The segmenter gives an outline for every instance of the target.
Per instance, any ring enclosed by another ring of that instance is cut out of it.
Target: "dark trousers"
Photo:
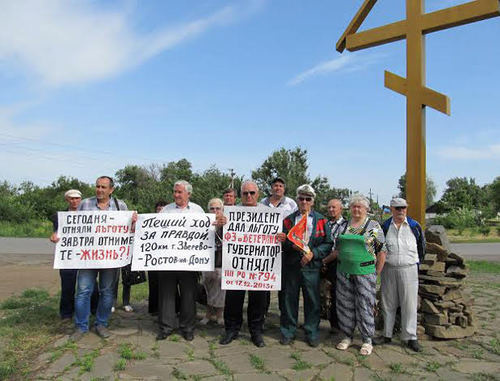
[[[228,332],[239,332],[243,321],[243,307],[246,290],[227,290],[226,292],[224,312],[224,318],[225,330]],[[252,336],[262,334],[265,314],[267,305],[267,295],[270,293],[263,291],[248,291],[248,298],[247,317],[249,330]]]
[[[61,281],[60,315],[61,319],[70,318],[73,316],[75,307],[75,289],[78,271],[77,269],[60,269],[59,273]],[[99,295],[97,286],[95,286],[91,298],[91,313],[95,315],[97,307]]]
[[[283,275],[285,286],[285,291],[283,297],[281,314],[280,319],[280,330],[284,337],[291,338],[295,337],[298,317],[300,291],[302,290],[304,301],[304,328],[309,339],[316,340],[319,335],[320,313],[321,304],[320,303],[320,277],[319,270],[305,271],[298,267],[291,267],[286,269]]]
[[[179,322],[179,329],[184,332],[193,332],[196,321],[196,304],[197,282],[197,276],[196,272],[180,271],[160,271],[158,276],[159,282],[159,326],[161,331],[167,332],[171,332],[176,326],[177,315],[176,310],[176,295],[179,289],[180,295]]]
[[[159,288],[158,271],[148,271],[148,284],[149,288],[148,305],[148,312],[152,314],[158,313],[159,293]]]
[[[331,303],[330,307],[329,318],[331,328],[339,329],[336,306],[337,302],[336,292],[337,276],[337,261],[335,261],[330,263],[328,267],[327,278],[331,283],[330,294],[330,299]]]
[[[124,306],[126,305],[130,305],[131,286],[132,285],[123,283],[123,267],[121,272],[122,276],[122,301]],[[118,296],[118,291],[119,281],[120,275],[118,274],[116,278],[116,282],[114,286],[114,304],[117,304]]]

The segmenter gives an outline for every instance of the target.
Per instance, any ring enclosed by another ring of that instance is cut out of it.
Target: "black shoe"
[[[172,331],[161,331],[157,334],[156,339],[158,341],[165,340],[167,338],[172,334]]]
[[[222,345],[226,345],[230,343],[235,339],[238,337],[238,332],[226,331],[224,336],[220,339],[219,343]]]
[[[419,345],[418,340],[409,340],[407,343],[408,348],[409,348],[416,352],[420,352],[422,351],[422,347]]]
[[[293,342],[293,338],[290,338],[283,335],[281,335],[280,342],[281,345],[289,345]]]
[[[261,348],[265,346],[265,343],[261,334],[255,334],[257,335],[252,335],[251,339],[255,346]]]
[[[307,343],[309,346],[314,348],[319,346],[320,342],[319,338],[313,339],[307,338]]]
[[[375,345],[381,345],[391,343],[392,339],[384,336],[380,336],[378,337],[377,337],[372,340],[372,344]]]
[[[193,331],[184,331],[186,332],[182,332],[182,334],[185,340],[188,341],[192,341],[194,339],[194,335]]]

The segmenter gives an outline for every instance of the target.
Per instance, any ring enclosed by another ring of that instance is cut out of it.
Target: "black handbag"
[[[132,271],[131,269],[131,265],[128,265],[122,268],[122,280],[123,284],[128,285],[134,285],[142,283],[146,281],[146,275],[145,271]]]

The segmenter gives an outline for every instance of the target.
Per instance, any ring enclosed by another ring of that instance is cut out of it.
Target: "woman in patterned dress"
[[[346,350],[352,343],[354,331],[357,325],[361,335],[363,343],[360,350],[361,355],[370,355],[372,351],[372,338],[375,332],[374,315],[377,276],[382,269],[385,259],[385,238],[379,223],[368,218],[369,203],[365,196],[357,194],[352,196],[349,203],[351,218],[341,234],[337,239],[336,249],[330,256],[338,259],[336,292],[337,300],[337,311],[339,327],[344,337],[337,345],[337,349]]]

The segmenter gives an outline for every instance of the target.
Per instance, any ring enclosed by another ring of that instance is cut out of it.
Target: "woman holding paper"
[[[357,325],[362,337],[363,343],[360,350],[361,355],[370,355],[372,351],[372,339],[375,330],[374,319],[374,313],[377,275],[381,271],[385,261],[385,240],[383,232],[378,222],[368,218],[369,203],[367,197],[357,194],[351,197],[349,205],[351,213],[351,218],[338,237],[336,244],[336,250],[325,259],[326,263],[338,257],[336,293],[338,324],[344,337],[337,345],[337,349],[346,350],[352,343],[354,330]]]
[[[215,258],[215,267],[214,271],[202,272],[202,281],[207,293],[207,308],[205,317],[199,323],[205,326],[209,321],[213,321],[222,326],[224,325],[223,313],[225,300],[225,290],[221,290],[221,278],[222,256],[222,226],[216,228],[216,234],[215,241],[216,245]],[[214,198],[209,201],[208,205],[209,213],[213,213],[217,215],[221,215],[223,211],[223,201],[217,198]]]
[[[319,346],[320,300],[320,271],[322,260],[331,251],[332,243],[330,235],[330,229],[326,218],[312,209],[316,195],[314,190],[308,183],[297,188],[297,198],[298,210],[284,219],[284,233],[280,233],[283,251],[282,256],[282,264],[283,297],[281,309],[280,326],[281,335],[280,344],[285,345],[291,344],[295,337],[297,326],[299,299],[300,290],[302,290],[304,301],[304,328],[306,332],[307,343],[313,347]]]

